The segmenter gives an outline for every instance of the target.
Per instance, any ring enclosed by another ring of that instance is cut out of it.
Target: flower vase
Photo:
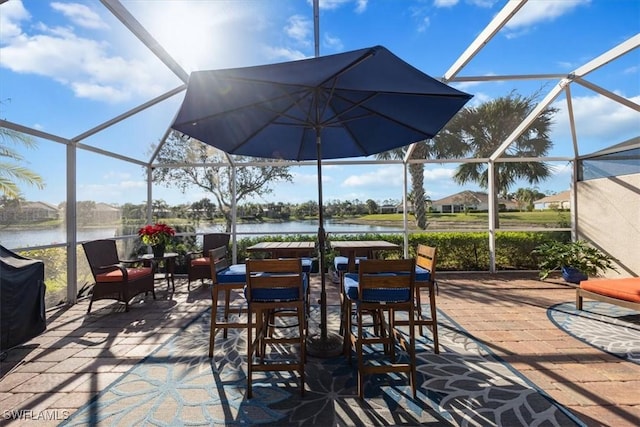
[[[156,244],[158,245],[152,245],[152,250],[154,257],[159,258],[163,257],[165,250],[165,245],[161,244]]]

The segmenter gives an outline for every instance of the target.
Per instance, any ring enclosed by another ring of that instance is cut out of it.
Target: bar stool
[[[247,397],[252,398],[253,371],[280,371],[297,372],[300,378],[301,395],[304,395],[306,348],[306,289],[308,285],[300,259],[273,259],[251,260],[247,260],[245,295],[249,306],[247,332]],[[275,346],[281,350],[298,346],[297,354],[290,353],[274,360],[265,358],[267,345]],[[276,318],[280,319],[284,315],[292,315],[297,319],[295,324],[275,325]],[[271,333],[274,327],[297,328],[297,333]],[[255,313],[255,325],[253,321]],[[255,337],[253,335],[255,326]]]
[[[437,253],[437,248],[419,244],[416,253],[416,275],[415,298],[415,306],[417,313],[415,324],[420,327],[420,335],[424,335],[423,326],[427,326],[431,328],[434,346],[434,353],[439,354],[438,327],[437,320],[436,297],[437,282],[435,280]],[[427,289],[429,301],[430,316],[425,316],[422,310],[421,293],[423,289]]]
[[[216,334],[219,330],[223,330],[223,337],[228,338],[227,330],[230,328],[247,328],[247,322],[238,321],[236,322],[229,322],[231,290],[241,290],[245,287],[246,281],[246,264],[236,264],[230,265],[228,259],[226,246],[222,246],[209,251],[209,255],[212,281],[211,292],[212,305],[211,310],[210,340],[209,345],[209,357],[213,357],[214,343]],[[219,321],[217,313],[219,292],[224,292],[224,302],[223,321]],[[238,315],[242,312],[240,307]]]
[[[350,312],[355,302],[357,325],[352,325],[351,316],[345,316],[347,336],[350,344],[348,359],[352,359],[352,349],[354,349],[358,359],[358,396],[364,399],[364,375],[405,372],[409,377],[413,397],[416,397],[415,327],[414,323],[415,309],[414,303],[415,279],[415,262],[412,258],[406,260],[364,260],[360,262],[357,280],[354,275],[346,275],[344,279],[345,296],[347,300],[346,309]],[[372,313],[386,313],[388,318],[382,319],[380,334],[364,329],[363,316]],[[407,312],[408,338],[396,327],[401,324],[396,318],[397,312]],[[404,351],[408,360],[401,363],[396,360],[396,344]],[[372,356],[365,361],[365,345]]]

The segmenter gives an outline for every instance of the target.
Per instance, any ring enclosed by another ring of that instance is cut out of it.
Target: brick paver
[[[468,274],[439,273],[438,307],[468,332],[579,417],[589,426],[636,426],[640,424],[640,366],[604,353],[560,331],[547,317],[547,309],[554,304],[575,301],[575,290],[557,280],[540,282],[534,273]],[[86,315],[87,301],[48,313],[48,327],[46,332],[18,348],[10,351],[0,366],[0,402],[2,425],[54,425],[81,406],[169,338],[210,304],[210,290],[200,286],[188,293],[185,280],[177,280],[175,294],[168,292],[162,284],[157,285],[157,301],[150,298],[132,304],[129,314],[124,312],[122,306],[108,301],[95,302],[91,315]],[[29,416],[42,414],[60,419],[43,421],[8,420],[7,413],[30,410]],[[327,282],[328,301],[338,301],[337,285]],[[317,286],[312,286],[314,304],[318,299]]]

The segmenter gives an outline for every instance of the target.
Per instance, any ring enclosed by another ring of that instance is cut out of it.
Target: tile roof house
[[[487,211],[489,207],[488,198],[488,193],[466,190],[438,200],[432,201],[431,205],[433,211],[441,213],[453,213],[464,212],[466,207],[467,210],[483,211]],[[517,207],[514,201],[498,198],[499,210],[516,209]]]
[[[29,221],[39,221],[51,219],[58,219],[60,214],[59,210],[56,206],[43,202],[36,201],[36,202],[24,201],[15,206],[0,206],[0,220],[4,222]]]
[[[538,210],[553,209],[570,209],[570,192],[571,191],[567,190],[556,194],[548,196],[538,200],[534,201],[534,209]]]

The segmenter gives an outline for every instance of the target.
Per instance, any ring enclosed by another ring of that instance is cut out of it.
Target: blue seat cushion
[[[217,279],[217,283],[222,284],[241,284],[246,282],[246,264],[234,264],[216,273]]]
[[[308,286],[308,279],[306,274],[302,274],[303,282],[303,296],[298,295],[298,288],[268,288],[254,289],[252,292],[253,302],[266,302],[289,301],[294,301],[300,299],[304,299],[304,295],[306,294]],[[246,297],[246,287],[245,285],[245,299]],[[263,275],[268,273],[259,273]]]
[[[338,256],[334,258],[334,266],[335,270],[339,272],[343,272],[347,270],[349,261],[349,258],[345,256]],[[366,257],[357,257],[356,256],[355,261],[356,266],[359,265],[360,260],[365,260],[368,258]]]
[[[415,278],[416,282],[427,282],[431,280],[431,274],[430,270],[424,268],[416,265],[415,270],[416,275]]]
[[[344,277],[344,288],[345,294],[349,299],[357,302],[361,301],[366,302],[402,302],[410,300],[409,288],[378,289],[366,289],[363,293],[362,298],[359,297],[359,275],[354,273],[346,273]],[[395,273],[379,273],[385,275],[395,275]]]

